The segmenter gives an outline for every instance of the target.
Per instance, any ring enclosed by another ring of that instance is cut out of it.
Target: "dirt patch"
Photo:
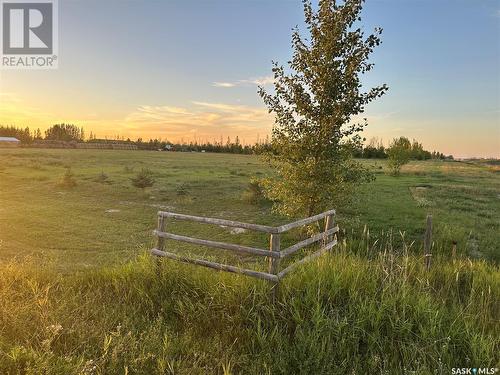
[[[242,234],[247,232],[247,230],[243,228],[230,228],[230,233],[233,234]],[[223,225],[219,225],[219,227],[226,229],[229,229],[229,227]]]

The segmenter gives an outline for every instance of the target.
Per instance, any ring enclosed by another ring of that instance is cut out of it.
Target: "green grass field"
[[[260,177],[271,172],[253,156],[192,153],[171,153],[116,151],[2,149],[0,155],[0,229],[0,261],[31,255],[63,269],[76,269],[127,262],[152,245],[151,230],[155,227],[156,213],[159,209],[266,224],[284,223],[288,220],[272,214],[268,204],[253,205],[243,198],[251,176]],[[409,241],[415,240],[415,252],[421,247],[427,213],[433,214],[435,230],[435,252],[451,252],[451,241],[458,241],[458,252],[476,258],[500,260],[499,221],[497,214],[500,210],[500,173],[493,166],[455,162],[413,162],[404,168],[402,176],[398,178],[388,175],[383,161],[365,160],[376,174],[376,180],[362,188],[353,205],[338,214],[341,226],[346,232],[361,232],[366,224],[374,240],[392,231],[397,238],[402,230]],[[202,232],[205,236],[234,239],[241,236],[242,243],[256,241],[265,245],[267,240],[248,233],[240,236],[204,226],[181,223],[174,228],[180,231]],[[132,186],[130,180],[138,170],[147,167],[153,171],[157,180],[155,185],[144,192]],[[70,165],[78,183],[74,189],[66,189],[57,185]],[[98,179],[101,172],[109,176],[105,182]]]
[[[340,245],[331,253],[287,276],[274,303],[270,302],[267,283],[248,278],[166,261],[158,268],[146,251],[155,245],[152,235],[158,209],[272,225],[282,224],[290,220],[273,214],[269,202],[251,203],[246,192],[250,179],[272,173],[256,156],[197,153],[171,153],[127,151],[0,149],[0,373],[12,374],[337,374],[450,374],[452,367],[500,367],[499,315],[500,309],[499,245],[500,179],[498,166],[476,162],[410,162],[398,178],[388,175],[384,161],[363,160],[377,174],[375,182],[362,187],[353,204],[339,212]],[[268,237],[254,233],[232,233],[229,228],[182,222],[169,222],[168,228],[175,233],[257,246],[267,246]],[[422,239],[427,213],[434,215],[433,265],[429,273],[422,268]],[[169,249],[194,251],[234,263],[244,262],[256,268],[266,266],[249,257],[242,258],[168,242]],[[132,187],[130,180],[142,167],[153,170],[156,184],[145,191]],[[68,166],[74,174],[77,185],[71,189],[60,185]],[[450,260],[451,242],[458,241],[458,260]],[[296,241],[296,232],[284,241]]]

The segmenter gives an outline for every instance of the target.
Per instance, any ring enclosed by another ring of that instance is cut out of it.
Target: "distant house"
[[[17,138],[11,137],[0,137],[0,147],[17,147],[19,146],[21,142]]]

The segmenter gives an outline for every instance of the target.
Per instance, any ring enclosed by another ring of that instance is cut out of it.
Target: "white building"
[[[17,147],[20,145],[20,141],[16,138],[12,137],[0,137],[0,147]]]

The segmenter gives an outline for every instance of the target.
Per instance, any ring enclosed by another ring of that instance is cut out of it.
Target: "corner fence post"
[[[325,232],[333,228],[334,226],[334,216],[335,215],[331,214],[327,216],[325,222],[325,228],[324,230]],[[333,235],[325,235],[324,239],[323,240],[323,246],[325,246],[332,241],[333,237]]]
[[[279,274],[280,258],[269,257],[269,273],[275,275]],[[270,235],[270,251],[280,252],[280,234],[274,234],[274,233]],[[279,280],[273,283],[272,289],[272,293],[273,301],[277,297],[279,286]]]
[[[425,269],[428,271],[430,268],[431,264],[431,260],[432,254],[431,255],[432,235],[432,215],[427,215],[426,228],[426,230],[424,240],[424,261]]]
[[[165,218],[165,217],[159,214],[158,217],[158,223],[157,230],[160,232],[165,232],[166,223]],[[156,248],[161,251],[164,251],[165,245],[165,238],[158,236]],[[161,257],[155,257],[157,258],[156,263],[156,267],[157,275],[160,276],[161,274],[161,265],[162,261]]]

